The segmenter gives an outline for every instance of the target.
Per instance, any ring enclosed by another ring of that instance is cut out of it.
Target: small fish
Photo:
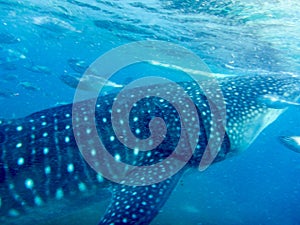
[[[60,76],[59,77],[61,81],[69,86],[69,87],[74,88],[76,89],[79,83],[80,78],[78,77],[81,75],[77,74],[69,73],[71,74],[63,74]]]
[[[0,91],[0,98],[7,98],[11,97],[11,94],[4,91]]]
[[[24,49],[21,51],[15,49],[5,48],[1,48],[0,46],[0,67],[4,69],[5,70],[14,70],[18,67],[16,66],[20,60],[23,60],[27,58],[23,51],[26,51],[26,49]]]
[[[281,142],[282,143],[288,148],[295,152],[300,153],[300,136],[280,136],[279,139]]]
[[[65,21],[54,17],[46,16],[40,16],[38,17],[34,17],[33,20],[33,24],[40,27],[55,33],[60,33],[68,31],[74,32],[81,33],[81,31],[76,29],[77,28],[73,26],[69,23]]]
[[[62,101],[58,101],[53,105],[56,106],[61,106],[69,104],[68,102]]]
[[[259,101],[267,106],[267,107],[277,109],[282,109],[292,106],[300,107],[300,103],[294,101],[290,101],[286,99],[282,96],[279,96],[281,97],[275,95],[267,94],[268,95],[264,95],[259,98]]]
[[[60,78],[64,83],[73,88],[77,88],[77,87],[80,81],[81,82],[80,89],[86,91],[96,91],[96,93],[99,89],[99,85],[102,84],[104,84],[109,87],[120,88],[124,86],[111,81],[108,81],[99,76],[93,75],[88,75],[81,78],[77,75],[79,74],[64,74],[60,76]]]
[[[3,62],[5,63],[1,62],[0,63],[0,68],[4,70],[9,71],[15,70],[17,69],[17,65],[15,63],[11,62]]]
[[[8,73],[10,74],[5,74],[1,77],[3,80],[8,82],[9,81],[13,81],[17,80],[18,76],[19,75],[13,74],[12,74]]]
[[[51,74],[51,70],[46,66],[38,65],[30,64],[32,65],[24,65],[24,68],[32,72],[39,73],[47,74]]]
[[[14,96],[18,96],[20,94],[18,93],[14,93],[13,91],[9,90],[1,90],[0,93],[0,98],[9,98]]]
[[[20,39],[15,37],[15,36],[9,33],[2,33],[4,32],[0,33],[0,43],[5,44],[14,44],[20,42]]]
[[[68,65],[76,72],[82,74],[87,70],[88,66],[88,64],[84,61],[79,59],[73,58],[72,58],[68,60]]]
[[[19,83],[18,85],[28,90],[35,91],[39,91],[40,89],[40,88],[36,86],[29,82],[25,81],[23,82],[19,82]]]

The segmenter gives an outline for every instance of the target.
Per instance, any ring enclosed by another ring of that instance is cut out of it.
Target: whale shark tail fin
[[[300,153],[300,136],[279,136],[279,139],[281,143],[289,149],[295,152]]]
[[[140,225],[149,224],[154,217],[155,217],[166,201],[180,179],[183,173],[183,169],[171,177],[159,183],[154,184],[145,186],[130,186],[119,184],[114,183],[111,187],[112,195],[112,199],[108,208],[107,209],[105,214],[99,224],[99,225],[116,224],[131,224]]]

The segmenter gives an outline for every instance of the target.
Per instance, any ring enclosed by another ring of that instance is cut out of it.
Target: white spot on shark
[[[49,148],[48,147],[44,147],[43,152],[44,155],[47,155],[49,152]]]
[[[115,158],[116,161],[120,161],[121,160],[121,156],[119,154],[115,154],[114,158]]]
[[[67,135],[65,138],[65,143],[69,143],[70,141],[70,139]]]
[[[21,126],[19,126],[15,129],[18,131],[22,131],[23,129],[23,127]]]
[[[17,160],[19,161],[17,162],[19,166],[23,165],[25,161],[23,157],[21,157]]]
[[[62,199],[64,197],[64,193],[62,189],[63,188],[58,188],[56,191],[55,198],[58,200]]]
[[[94,156],[96,155],[96,150],[94,149],[91,150],[91,155]]]
[[[45,169],[45,174],[47,175],[51,173],[51,167],[50,166],[46,166]]]
[[[74,171],[74,166],[71,162],[71,164],[68,164],[67,169],[68,172],[71,173]]]
[[[41,197],[37,196],[35,196],[34,201],[37,206],[41,206],[43,203],[43,199],[42,201]]]
[[[140,148],[136,147],[134,149],[134,155],[138,155],[139,151],[139,149]]]
[[[96,176],[99,183],[102,183],[104,180],[101,174],[97,174],[97,176]]]
[[[138,127],[135,131],[136,134],[140,134],[141,132],[141,131]]]
[[[83,192],[87,190],[87,188],[85,184],[81,182],[81,183],[78,184],[78,187],[81,192]]]
[[[89,134],[93,131],[89,128],[86,129],[86,134]]]
[[[22,147],[22,143],[21,142],[16,144],[16,148],[21,148]]]
[[[34,187],[34,183],[32,179],[28,178],[25,180],[25,187],[28,189],[32,189]]]

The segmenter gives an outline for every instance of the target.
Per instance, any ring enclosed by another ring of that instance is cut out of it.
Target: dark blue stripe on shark
[[[0,144],[4,143],[4,142],[6,138],[5,137],[5,133],[4,135],[3,131],[0,130]]]
[[[4,167],[3,162],[0,162],[0,183],[4,183],[5,179],[6,176]]]

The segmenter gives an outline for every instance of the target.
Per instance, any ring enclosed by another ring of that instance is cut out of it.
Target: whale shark
[[[87,134],[92,133],[89,125],[91,116],[93,116],[97,134],[115,160],[136,166],[147,166],[156,164],[168,158],[176,147],[182,134],[187,134],[188,130],[182,133],[185,128],[181,126],[179,114],[171,103],[157,96],[149,96],[139,101],[131,110],[129,117],[129,125],[132,132],[138,139],[147,139],[151,134],[149,127],[150,120],[155,117],[161,117],[166,123],[166,132],[161,143],[150,151],[141,151],[127,147],[116,138],[111,119],[111,112],[116,93],[101,95],[96,99],[95,116],[88,111],[91,100],[54,107],[37,112],[22,118],[8,120],[0,119],[0,220],[2,224],[32,224],[39,208],[51,216],[51,210],[46,210],[49,205],[59,208],[60,202],[69,202],[67,211],[90,206],[93,200],[101,200],[102,191],[107,190],[111,191],[111,196],[103,194],[104,198],[111,198],[104,214],[98,224],[150,224],[153,219],[159,212],[185,172],[192,169],[197,169],[202,158],[212,130],[211,120],[213,115],[207,99],[202,89],[209,89],[210,81],[199,87],[195,81],[177,82],[194,102],[198,114],[200,129],[197,135],[197,143],[191,157],[186,159],[186,163],[180,170],[163,180],[151,184],[137,185],[129,185],[111,181],[91,168],[79,150],[76,140],[76,135],[72,121],[74,119],[85,125],[83,131]],[[288,101],[295,102],[300,98],[300,81],[298,77],[286,74],[268,75],[234,76],[218,78],[219,87],[222,93],[226,111],[223,138],[213,163],[219,162],[242,152],[247,149],[262,131],[279,117],[289,107],[277,108],[262,100],[265,95],[282,97]],[[163,92],[170,92],[172,87],[165,84],[155,84],[149,88]],[[92,147],[86,145],[86,149],[92,156],[98,154]],[[126,177],[130,175],[136,171],[124,171]],[[75,104],[80,109],[76,112],[71,111]],[[168,168],[160,167],[160,173],[166,172]],[[28,215],[32,215],[28,221],[21,219]],[[132,92],[138,91],[142,92],[148,89],[138,89]],[[178,161],[185,157],[178,155]],[[60,214],[64,214],[65,210],[60,210]],[[191,119],[188,123],[196,123]],[[83,199],[80,203],[75,199]],[[189,115],[189,109],[184,112]],[[172,98],[179,98],[175,94]],[[107,169],[114,169],[107,165]],[[152,176],[156,176],[154,169]],[[102,215],[93,215],[98,218]],[[190,152],[189,146],[185,146]],[[141,180],[145,177],[137,177]],[[47,216],[41,219],[47,220]]]

